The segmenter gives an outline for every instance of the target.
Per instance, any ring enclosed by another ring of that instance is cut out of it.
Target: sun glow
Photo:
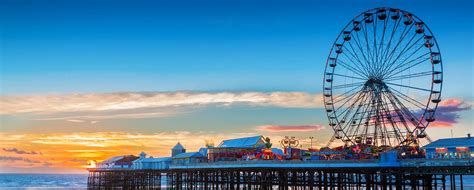
[[[95,168],[96,166],[96,161],[94,160],[90,160],[88,161],[89,165],[85,166],[85,168]]]

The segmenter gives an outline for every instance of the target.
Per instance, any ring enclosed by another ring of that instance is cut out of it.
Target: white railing
[[[432,158],[428,159],[423,158],[419,159],[409,159],[399,160],[401,164],[401,166],[409,167],[422,166],[474,166],[474,159],[472,158]]]

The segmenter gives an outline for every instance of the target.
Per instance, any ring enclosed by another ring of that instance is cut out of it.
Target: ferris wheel
[[[435,121],[435,112],[438,104],[441,100],[443,73],[441,55],[436,39],[426,24],[416,16],[403,10],[391,8],[375,8],[362,13],[350,21],[339,34],[332,47],[326,63],[323,84],[323,92],[325,108],[329,122],[335,133],[330,143],[335,140],[341,140],[347,144],[363,144],[377,146],[396,147],[418,143],[422,138],[430,141],[425,131],[430,122]]]

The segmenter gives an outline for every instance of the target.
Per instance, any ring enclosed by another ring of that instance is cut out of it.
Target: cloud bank
[[[171,116],[182,112],[184,108],[206,106],[227,106],[239,104],[243,104],[251,106],[269,106],[291,108],[317,108],[323,105],[321,94],[313,94],[301,92],[273,92],[269,93],[259,92],[222,92],[210,93],[188,92],[145,92],[139,93],[131,92],[129,93],[97,93],[83,94],[49,95],[13,96],[0,96],[0,115],[50,115],[54,114],[56,116],[48,119],[57,119],[68,120],[71,122],[83,122],[82,119],[91,120],[111,119],[120,118],[131,119],[140,118],[163,117]],[[42,121],[49,118],[42,117]]]

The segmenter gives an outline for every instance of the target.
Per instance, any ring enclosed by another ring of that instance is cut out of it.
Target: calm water
[[[53,189],[86,189],[87,185],[87,174],[0,174],[0,189]]]

